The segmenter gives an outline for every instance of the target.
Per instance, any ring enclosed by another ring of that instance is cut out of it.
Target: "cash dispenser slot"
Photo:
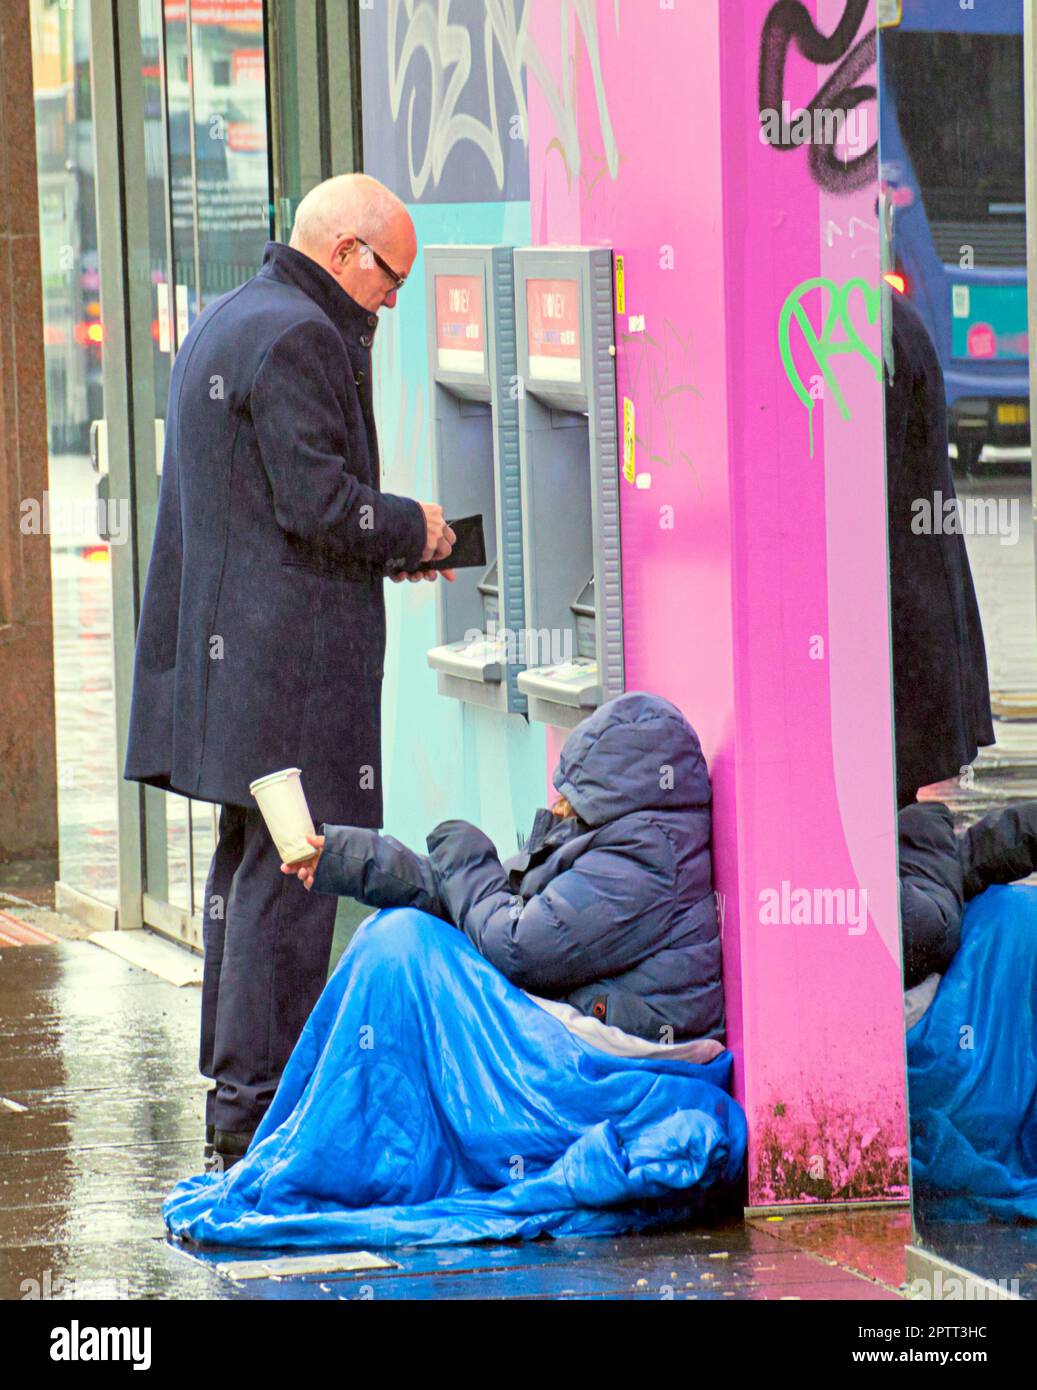
[[[426,248],[425,257],[434,430],[433,449],[437,496],[448,517],[482,514],[488,563],[485,570],[459,570],[454,583],[437,583],[437,645],[426,654],[442,695],[505,712],[526,713],[527,697],[518,689],[525,596],[522,577],[521,512],[518,473],[513,261],[511,247],[454,246]]]
[[[499,588],[496,582],[498,566],[495,560],[477,585],[482,602],[482,630],[474,637],[435,648],[428,653],[428,662],[433,669],[458,679],[484,684],[500,685],[506,666],[506,642],[500,635],[499,604]]]
[[[617,434],[611,251],[603,248],[522,249],[515,253],[519,362],[524,388],[519,407],[519,422],[527,626],[524,670],[518,674],[518,688],[528,696],[530,719],[571,728],[601,703],[624,690],[620,543],[619,538],[619,467]]]

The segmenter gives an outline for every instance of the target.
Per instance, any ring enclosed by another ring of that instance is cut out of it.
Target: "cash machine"
[[[428,652],[428,663],[436,672],[440,694],[504,712],[526,713],[527,701],[517,684],[523,652],[520,635],[525,627],[518,447],[518,403],[512,247],[500,246],[445,246],[425,249],[436,496],[449,519],[481,514],[487,550],[485,569],[459,570],[454,583],[437,584],[437,646]]]
[[[519,447],[525,583],[524,669],[517,676],[518,689],[528,697],[530,718],[556,726],[573,727],[603,702],[622,692],[624,684],[618,440],[612,251],[607,247],[518,249],[514,254],[519,378]]]

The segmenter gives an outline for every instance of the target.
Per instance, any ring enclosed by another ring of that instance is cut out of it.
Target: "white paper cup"
[[[272,773],[250,784],[250,791],[256,800],[272,838],[284,862],[291,864],[311,857],[316,851],[305,838],[316,833],[302,787],[300,770],[293,768]]]

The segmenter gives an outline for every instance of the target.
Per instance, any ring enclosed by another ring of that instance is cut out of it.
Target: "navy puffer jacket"
[[[631,1034],[657,1042],[723,1036],[724,1018],[720,944],[711,874],[711,782],[697,736],[678,709],[660,697],[632,692],[609,702],[576,728],[566,740],[553,781],[576,815],[563,819],[540,810],[523,853],[502,864],[489,837],[465,821],[445,821],[428,836],[429,857],[418,856],[390,837],[351,827],[325,827],[326,844],[314,882],[319,891],[350,895],[373,907],[416,906],[462,927],[477,949],[519,987],[546,998],[560,999]]]
[[[960,945],[964,905],[991,885],[1017,882],[1037,871],[1037,801],[1030,800],[991,812],[958,835],[951,810],[941,802],[916,803],[900,811],[898,819],[900,894],[905,986],[912,989],[930,974],[946,972]]]

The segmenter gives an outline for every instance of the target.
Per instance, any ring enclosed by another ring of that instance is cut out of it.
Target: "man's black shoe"
[[[215,1131],[215,1127],[208,1124],[205,1128],[205,1141],[203,1155],[205,1165],[207,1170],[214,1151]]]
[[[253,1136],[253,1132],[229,1132],[215,1129],[214,1133],[212,1154],[206,1161],[206,1172],[226,1172],[245,1155]]]

